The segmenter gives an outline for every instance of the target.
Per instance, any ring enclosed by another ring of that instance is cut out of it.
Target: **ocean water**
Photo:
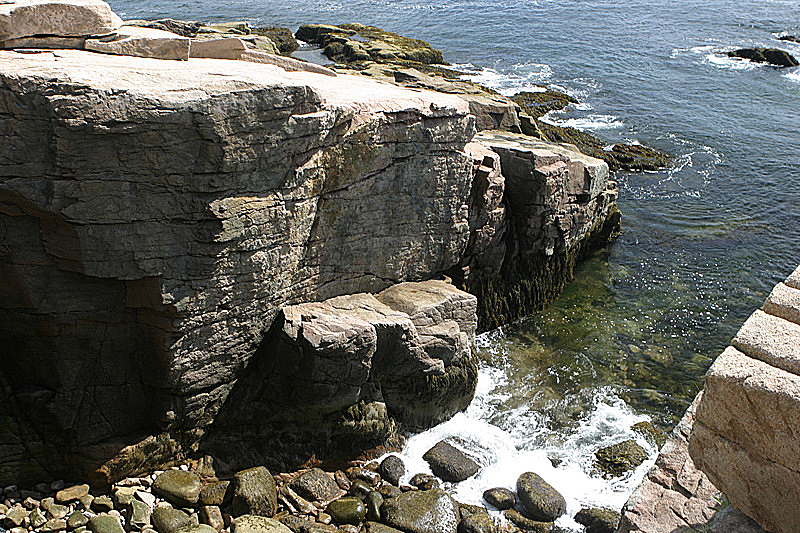
[[[649,0],[522,0],[388,1],[236,0],[225,3],[197,0],[168,4],[144,0],[111,0],[112,7],[126,18],[170,17],[205,21],[243,19],[255,25],[362,22],[430,41],[468,77],[508,94],[546,84],[578,97],[580,104],[547,117],[548,121],[593,131],[609,142],[642,142],[674,154],[674,166],[663,171],[638,174],[617,173],[624,233],[613,245],[587,259],[562,297],[542,313],[478,338],[481,367],[478,394],[467,412],[432,430],[411,438],[403,454],[411,472],[428,471],[420,455],[439,439],[450,437],[485,466],[478,477],[451,488],[463,502],[480,503],[483,488],[513,485],[520,472],[534,469],[567,496],[570,516],[585,504],[619,508],[654,460],[657,448],[630,429],[633,424],[647,419],[668,432],[702,386],[703,374],[751,312],[761,306],[770,289],[800,264],[800,69],[777,69],[725,57],[720,52],[741,46],[777,46],[800,56],[800,45],[774,39],[781,34],[800,34],[800,4],[795,0],[677,0],[671,3]],[[650,452],[650,460],[628,476],[608,480],[594,473],[592,462],[595,449],[628,438],[634,438]],[[581,531],[567,516],[558,524]]]

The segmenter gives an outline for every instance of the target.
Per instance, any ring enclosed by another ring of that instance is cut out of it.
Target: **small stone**
[[[228,504],[233,495],[231,481],[218,481],[205,486],[201,491],[198,500],[201,505],[211,505],[220,506]]]
[[[511,522],[527,533],[551,533],[553,530],[553,522],[545,522],[533,520],[526,517],[514,509],[510,509],[503,512],[504,516]]]
[[[94,498],[91,494],[87,494],[79,499],[78,508],[82,510],[87,511],[91,509]]]
[[[155,507],[156,501],[156,496],[149,492],[142,490],[136,490],[134,494],[134,498],[141,502],[147,504],[151,509]]]
[[[486,490],[483,494],[483,499],[493,506],[500,510],[512,509],[516,503],[516,499],[515,495],[511,490],[504,488],[494,488]]]
[[[128,522],[130,526],[136,529],[142,529],[150,525],[152,510],[148,504],[137,499],[132,499],[128,504]]]
[[[429,464],[433,473],[444,481],[453,482],[459,482],[475,475],[480,469],[478,465],[470,458],[460,450],[445,441],[440,441],[423,455],[423,459]]]
[[[234,486],[232,508],[234,516],[248,515],[254,515],[272,517],[277,510],[277,494],[274,479],[265,467],[261,466],[241,471],[234,475]]]
[[[46,521],[44,525],[41,526],[40,531],[46,532],[63,531],[67,529],[67,524],[66,520],[53,518]]]
[[[18,505],[13,507],[6,512],[5,524],[9,527],[17,527],[21,526],[29,514],[28,511],[21,506]]]
[[[616,533],[620,520],[620,513],[610,509],[594,508],[583,508],[574,517],[575,521],[586,527],[586,533]]]
[[[232,533],[292,533],[292,531],[284,525],[277,521],[267,517],[251,515],[243,515],[234,519],[231,528]]]
[[[366,508],[364,504],[360,499],[353,497],[345,497],[333,501],[327,506],[326,511],[333,519],[333,521],[339,524],[358,524],[363,521],[366,515]]]
[[[88,529],[95,533],[125,533],[118,517],[108,514],[100,514],[89,519],[88,524]]]
[[[55,500],[60,503],[67,503],[75,501],[88,494],[90,488],[88,484],[82,484],[80,485],[75,485],[58,491],[55,497]]]
[[[378,488],[378,492],[386,499],[390,498],[395,497],[402,493],[400,488],[389,483],[385,482]]]
[[[42,499],[40,503],[40,508],[46,511],[46,510],[50,508],[50,506],[54,504],[55,502],[54,498],[50,497],[49,497]]]
[[[400,457],[393,455],[389,455],[381,462],[378,468],[378,472],[383,479],[395,486],[399,486],[400,480],[406,471],[404,463]]]
[[[44,525],[47,519],[43,513],[38,508],[34,508],[30,513],[28,517],[31,525],[34,529],[37,529]]]
[[[69,512],[69,508],[66,506],[58,504],[52,504],[47,510],[47,516],[54,519],[62,519],[66,517]]]
[[[78,511],[73,511],[67,519],[67,525],[69,529],[75,529],[82,526],[86,526],[88,523],[88,518],[82,512]]]
[[[533,520],[544,522],[552,522],[566,512],[566,502],[564,498],[558,491],[536,474],[532,472],[526,472],[519,477],[517,483],[517,495],[525,510]]]
[[[363,500],[366,496],[372,489],[369,484],[363,480],[357,479],[352,483],[348,494],[356,497]]]
[[[384,502],[383,496],[378,491],[372,491],[366,495],[364,502],[367,509],[367,519],[373,521],[380,521],[381,519],[380,510]]]
[[[29,496],[23,500],[22,504],[26,509],[31,510],[39,507],[41,502]]]
[[[127,507],[134,498],[135,493],[136,489],[132,487],[116,487],[112,493],[112,499],[114,503],[115,509],[123,509]]]
[[[319,512],[317,516],[317,522],[324,524],[330,524],[332,521],[332,517],[328,514],[324,512]]]
[[[181,470],[167,470],[157,477],[152,487],[152,491],[175,505],[183,507],[191,507],[197,504],[200,492],[202,488],[202,484],[198,476],[192,472],[185,472]]]
[[[344,472],[340,470],[335,472],[334,477],[335,481],[340,488],[345,491],[349,491],[351,484],[351,482]]]
[[[420,490],[429,490],[435,488],[439,488],[439,484],[437,480],[431,475],[422,473],[418,473],[411,478],[410,482],[411,486],[415,487]]]
[[[191,525],[191,518],[185,512],[166,506],[157,506],[152,513],[152,521],[155,528],[159,533],[176,533],[180,530]]]
[[[221,530],[225,527],[223,516],[220,507],[211,505],[201,506],[199,513],[199,518],[202,524],[206,524],[212,527],[217,531]]]
[[[313,468],[297,477],[289,486],[302,497],[310,501],[321,501],[325,502],[330,501],[342,495],[342,490],[330,476],[319,468]]]
[[[103,495],[94,498],[91,504],[91,509],[96,513],[106,513],[114,508],[114,505],[112,500],[109,496]]]

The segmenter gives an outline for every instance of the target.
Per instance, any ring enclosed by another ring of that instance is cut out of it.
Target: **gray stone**
[[[459,520],[459,512],[456,504],[449,495],[440,489],[432,489],[425,491],[411,491],[385,501],[382,508],[383,522],[391,526],[412,533],[455,533]]]
[[[115,509],[124,509],[133,501],[136,491],[135,487],[115,487],[112,492],[112,499],[114,502]]]
[[[302,474],[293,480],[290,485],[293,490],[297,492],[300,496],[308,500],[327,502],[341,496],[343,492],[332,478],[319,468],[313,468]]]
[[[729,505],[716,513],[707,528],[707,533],[765,533],[764,529],[759,526],[758,523],[734,507]]]
[[[101,0],[26,0],[0,4],[0,42],[23,37],[43,35],[74,36],[96,35],[108,33],[121,26],[122,20],[112,12],[108,4]]]
[[[48,520],[43,513],[37,508],[33,508],[29,513],[28,517],[30,524],[34,529],[39,528]]]
[[[5,513],[5,517],[4,522],[6,526],[10,528],[15,527],[21,526],[29,515],[29,512],[20,505],[16,505],[10,509]]]
[[[405,465],[401,458],[395,455],[389,455],[381,461],[378,471],[382,478],[393,485],[398,486],[401,478],[405,473]]]
[[[232,487],[230,481],[219,481],[217,482],[213,482],[205,486],[201,491],[199,497],[199,503],[203,505],[209,505],[220,506],[228,503],[232,497]]]
[[[423,455],[423,459],[429,464],[433,473],[444,481],[453,482],[460,482],[476,474],[479,470],[479,466],[470,458],[460,450],[445,441],[440,441],[430,449]]]
[[[67,520],[67,524],[68,528],[72,530],[87,525],[89,520],[87,516],[83,513],[79,511],[73,511],[69,516]]]
[[[530,517],[537,521],[552,522],[566,512],[566,502],[563,496],[547,482],[533,472],[526,472],[519,476],[517,483],[517,497]]]
[[[149,492],[142,490],[136,490],[134,494],[135,499],[148,505],[151,509],[155,506],[156,500],[156,496]],[[201,495],[202,497],[202,490]]]
[[[277,510],[277,495],[275,483],[270,473],[265,467],[261,466],[237,472],[234,477],[234,485],[232,505],[233,516],[248,515],[253,515],[270,517],[274,515]]]
[[[247,515],[237,517],[233,522],[231,529],[232,533],[292,533],[291,530],[279,522],[263,516]]]
[[[75,485],[68,488],[65,488],[57,492],[55,496],[55,500],[60,503],[69,503],[80,499],[89,494],[89,484],[82,484],[80,485]]]
[[[151,520],[152,508],[147,504],[134,498],[128,505],[128,522],[130,526],[136,529],[143,529],[151,524]]]
[[[500,510],[506,510],[514,507],[516,503],[516,497],[513,491],[505,488],[492,488],[483,492],[483,499],[491,505]]]
[[[366,516],[366,508],[363,501],[354,497],[344,497],[333,501],[326,507],[326,512],[331,515],[333,521],[339,524],[359,524]]]
[[[99,514],[89,519],[88,524],[88,529],[95,533],[125,533],[118,517],[108,514]]]
[[[99,513],[104,513],[114,509],[114,504],[112,499],[108,496],[103,495],[94,498],[91,502],[91,508],[94,512]]]
[[[574,517],[575,521],[585,526],[587,533],[616,533],[620,522],[620,513],[611,509],[597,508],[582,508]]]
[[[85,49],[100,53],[170,60],[188,60],[191,40],[187,38],[168,32],[160,30],[135,26],[123,26],[110,35],[86,39],[84,45]]]
[[[152,521],[155,528],[159,533],[177,533],[178,531],[191,525],[192,522],[190,516],[180,510],[164,506],[157,506],[152,513]]]
[[[199,495],[202,488],[202,484],[196,473],[179,470],[166,470],[156,478],[152,486],[153,492],[169,501],[175,505],[183,507],[194,506],[198,501]]]
[[[47,509],[47,516],[51,518],[60,519],[65,518],[69,512],[69,508],[66,506],[58,504],[51,504]]]
[[[800,289],[793,288],[783,283],[778,283],[770,294],[765,303],[764,308],[765,313],[787,320],[796,324],[800,325]]]

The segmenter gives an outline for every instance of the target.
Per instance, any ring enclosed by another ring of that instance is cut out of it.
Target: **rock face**
[[[570,145],[556,145],[525,136],[500,131],[483,131],[474,138],[498,154],[505,181],[504,202],[510,226],[505,236],[505,255],[501,269],[476,272],[466,271],[462,268],[451,271],[455,282],[477,296],[479,301],[479,330],[487,330],[515,320],[550,302],[572,277],[575,264],[589,249],[610,240],[619,227],[620,214],[616,206],[616,184],[608,179],[608,166],[602,161],[582,154]]]
[[[765,63],[780,67],[792,67],[800,65],[796,58],[787,52],[783,50],[772,48],[745,48],[732,51],[725,53],[730,57],[743,58],[748,59],[754,62]]]
[[[122,25],[122,20],[112,12],[108,4],[101,0],[15,0],[0,3],[0,42],[18,38],[45,35],[52,35],[62,37],[100,35],[114,31]]]
[[[720,355],[707,373],[705,391],[698,410],[689,448],[692,458],[715,485],[726,494],[734,506],[758,522],[764,529],[778,533],[786,533],[800,529],[800,509],[794,505],[786,505],[786,495],[792,493],[800,482],[797,466],[800,461],[800,442],[796,430],[800,421],[800,345],[800,288],[799,269],[783,284],[779,284],[770,295],[763,311],[756,311],[747,321],[733,340],[733,344]]]

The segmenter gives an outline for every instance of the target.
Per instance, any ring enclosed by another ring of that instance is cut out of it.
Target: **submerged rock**
[[[780,67],[792,67],[800,65],[797,59],[789,53],[783,50],[772,48],[765,48],[757,47],[755,48],[745,48],[732,51],[726,52],[727,56],[731,57],[748,59],[754,62],[765,63]]]
[[[436,476],[445,481],[452,482],[460,482],[476,474],[479,470],[479,466],[469,457],[460,450],[445,441],[440,441],[423,455],[423,459],[430,465],[431,469]]]
[[[638,444],[633,440],[628,440],[609,446],[600,449],[595,452],[596,459],[595,463],[599,470],[606,476],[620,476],[629,471],[634,469],[643,463],[648,457],[647,452]]]
[[[555,520],[566,512],[566,502],[563,496],[553,487],[538,475],[532,472],[526,472],[517,479],[517,495],[528,515],[536,521],[551,522]]]

